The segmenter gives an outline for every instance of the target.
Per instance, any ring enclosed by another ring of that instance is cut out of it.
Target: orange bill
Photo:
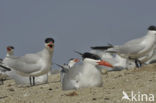
[[[99,61],[101,62],[96,62],[100,65],[107,66],[113,68],[113,65],[108,62],[107,62],[103,60]]]
[[[76,63],[80,61],[80,60],[76,58],[75,60],[74,58],[74,62],[76,62]]]

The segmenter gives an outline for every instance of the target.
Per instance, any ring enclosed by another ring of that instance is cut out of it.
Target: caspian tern
[[[61,83],[62,83],[64,76],[69,70],[71,68],[77,63],[79,62],[79,59],[77,58],[71,58],[68,63],[68,64],[61,65],[57,64],[56,65],[60,67],[61,67],[60,75],[60,79]]]
[[[19,57],[13,56],[9,56],[7,61],[7,65],[11,68],[15,70],[17,70],[15,71],[21,75],[28,77],[29,77],[31,87],[33,85],[35,85],[35,77],[46,74],[47,73],[48,73],[51,67],[52,63],[52,59],[54,48],[54,39],[52,38],[48,38],[46,39],[45,40],[45,48],[42,50],[36,53],[31,54],[27,54],[23,56]]]
[[[109,63],[103,60],[98,56],[94,54],[88,53],[89,52],[82,54],[83,53],[79,53],[82,57],[83,59],[82,64],[77,64],[75,65],[71,68],[69,70],[64,77],[62,83],[62,89],[65,90],[75,89],[82,88],[98,86],[102,86],[102,80],[100,71],[96,68],[96,66],[101,65],[112,67],[113,66]]]
[[[29,77],[26,77],[21,75],[15,72],[17,71],[12,69],[11,71],[7,71],[6,73],[10,78],[14,79],[17,84],[24,85],[29,85],[30,84]],[[10,56],[14,56],[14,47],[12,46],[7,46],[7,52],[6,56],[3,61],[3,64],[7,66],[8,61],[10,58]],[[42,75],[35,78],[36,85],[37,84],[43,84],[48,82],[48,75],[46,74],[44,75]]]
[[[139,38],[132,40],[129,41],[122,45],[113,46],[113,47],[107,50],[107,52],[116,53],[117,53],[123,57],[134,59],[137,67],[141,67],[137,64],[139,63],[140,64],[142,63],[137,59],[141,57],[142,57],[148,53],[154,48],[156,35],[156,27],[154,26],[149,26],[148,29],[148,31],[146,35],[140,38]]]

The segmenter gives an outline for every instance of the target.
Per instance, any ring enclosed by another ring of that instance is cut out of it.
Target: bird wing
[[[77,64],[79,65],[76,65],[70,69],[69,70],[68,74],[66,76],[70,78],[71,79],[75,79],[76,76],[79,75],[80,72],[83,71],[83,65],[81,64]]]
[[[143,38],[139,38],[139,39],[132,40],[122,45],[118,46],[114,46],[114,47],[107,50],[107,52],[115,53],[124,54],[129,54],[133,55],[134,54],[135,55],[136,54],[145,48],[145,46],[144,44],[143,46],[141,41],[143,41]]]
[[[8,66],[20,72],[29,73],[35,72],[41,69],[41,67],[42,63],[40,63],[40,59],[39,56],[38,56],[35,54],[27,54],[27,55],[19,57],[14,57],[16,56],[7,57],[10,59],[7,61],[10,61],[6,64],[8,64]]]
[[[125,45],[119,46],[118,52],[124,54],[136,54],[145,48],[145,46],[140,44],[136,44],[130,45],[132,44],[127,44]]]
[[[134,54],[132,53],[138,53],[138,51],[142,50],[146,47],[143,45],[142,44],[143,39],[144,41],[144,37],[141,38],[135,39],[134,39],[127,42],[123,45],[119,46],[120,51],[124,52],[122,53],[128,53],[126,52],[130,53]]]
[[[26,54],[26,55],[19,57],[18,56],[18,60],[22,61],[26,63],[33,64],[39,61],[37,60],[40,60],[40,56],[37,54]]]
[[[145,45],[142,45],[142,41],[146,40],[145,39],[145,37],[141,37],[143,38],[139,38],[131,40],[122,45],[118,46],[114,46],[114,47],[107,50],[107,52],[115,53],[124,54],[129,54],[133,55],[134,54],[135,55],[136,54],[145,48]]]

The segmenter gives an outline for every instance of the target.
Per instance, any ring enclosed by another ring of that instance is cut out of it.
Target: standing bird
[[[102,86],[102,80],[100,71],[96,68],[96,66],[101,65],[112,67],[112,65],[105,61],[101,60],[102,59],[98,56],[87,52],[82,54],[83,53],[76,52],[79,53],[82,57],[83,59],[82,64],[79,64],[75,65],[71,68],[69,70],[64,77],[62,82],[62,86],[63,90],[67,90],[74,89],[90,87],[98,86]]]
[[[26,77],[21,75],[15,72],[17,71],[13,69],[10,71],[6,72],[6,73],[10,78],[14,79],[17,84],[24,85],[30,84],[29,79],[29,77]],[[13,57],[14,55],[14,49],[16,49],[12,46],[7,46],[6,50],[7,48],[7,52],[6,56],[2,62],[3,62],[3,64],[7,66],[8,61],[12,55]],[[47,74],[43,75],[42,75],[35,78],[36,84],[40,84],[47,83],[48,79]]]
[[[135,63],[137,67],[141,67],[141,63],[139,59],[141,57],[142,57],[148,53],[154,48],[156,35],[156,26],[149,26],[148,29],[148,31],[146,35],[140,38],[134,39],[129,41],[122,45],[113,46],[113,47],[108,49],[107,52],[114,53],[116,53],[123,57],[129,58],[130,59],[134,59],[135,61]],[[100,49],[100,47],[97,48]],[[102,47],[101,48],[102,50]]]
[[[13,56],[9,56],[7,62],[6,61],[7,66],[8,66],[13,69],[18,73],[23,76],[29,77],[30,84],[31,86],[35,85],[35,77],[37,77],[44,74],[48,73],[48,72],[51,68],[52,63],[52,59],[54,48],[54,39],[52,38],[46,38],[45,41],[45,48],[42,50],[36,53],[30,54],[26,54],[23,56],[19,57]]]

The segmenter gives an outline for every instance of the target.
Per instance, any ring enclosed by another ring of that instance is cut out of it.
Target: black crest
[[[7,46],[7,48],[15,49],[14,48],[13,46]]]
[[[53,38],[46,38],[45,41],[45,43],[53,42],[54,43],[55,42]]]
[[[69,61],[74,60],[74,58],[70,58],[72,59],[69,59]]]
[[[153,26],[149,26],[148,30],[151,30],[156,31],[156,26],[152,25]]]
[[[82,53],[82,57],[85,58],[83,59],[88,58],[96,60],[101,60],[101,58],[97,55],[87,52],[83,54]]]

